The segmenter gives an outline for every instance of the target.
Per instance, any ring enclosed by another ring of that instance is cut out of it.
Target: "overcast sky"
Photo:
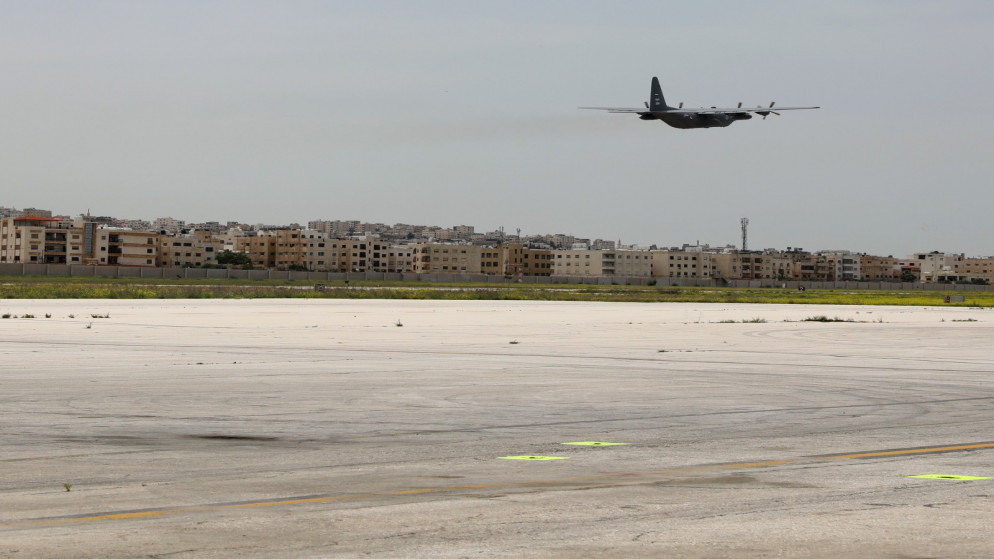
[[[749,248],[847,249],[894,256],[932,250],[994,256],[994,111],[994,4],[988,0],[798,1],[394,1],[0,1],[0,205],[143,219],[169,216],[191,222],[211,220],[275,224],[340,219],[450,226],[464,224],[525,234],[557,233],[666,247],[686,243],[741,244],[740,217],[749,217]],[[712,129],[680,130],[627,115],[576,109],[580,106],[642,106],[652,76],[659,76],[667,101],[688,106],[781,105],[821,105],[821,110],[791,112]]]

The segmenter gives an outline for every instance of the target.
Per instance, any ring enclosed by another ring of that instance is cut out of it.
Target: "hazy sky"
[[[740,244],[739,219],[750,217],[749,248],[849,249],[894,256],[933,250],[994,256],[994,110],[994,4],[989,0],[604,2],[600,1],[182,1],[0,1],[0,205],[123,217],[282,223],[329,219],[521,229],[523,234],[556,233],[665,246],[687,243]],[[821,105],[822,109],[736,123],[728,128],[681,130],[629,116],[576,109],[580,106],[641,106],[653,75],[659,76],[668,102],[692,105]]]

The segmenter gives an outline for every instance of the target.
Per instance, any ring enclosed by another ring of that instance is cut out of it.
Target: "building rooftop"
[[[14,218],[14,221],[45,221],[49,222],[56,221],[62,221],[62,218],[56,218],[33,216],[21,216],[23,217]]]

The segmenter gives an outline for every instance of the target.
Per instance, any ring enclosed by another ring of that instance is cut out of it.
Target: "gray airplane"
[[[773,111],[774,101],[768,107],[742,108],[741,101],[736,108],[719,108],[715,107],[695,109],[683,109],[682,101],[677,107],[671,107],[666,104],[658,79],[654,76],[651,83],[650,100],[646,103],[644,108],[579,107],[583,109],[605,110],[612,113],[635,113],[643,120],[660,120],[672,127],[684,129],[695,128],[725,127],[738,120],[747,120],[752,118],[752,112],[761,115],[764,119],[770,114],[780,115],[778,111],[789,110],[816,109],[821,108],[816,106],[806,107],[779,107]]]

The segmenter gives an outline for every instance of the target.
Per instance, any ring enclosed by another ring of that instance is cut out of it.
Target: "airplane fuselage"
[[[752,118],[752,114],[744,113],[691,114],[689,113],[680,113],[676,112],[667,114],[665,111],[661,113],[652,113],[640,115],[641,120],[659,120],[672,127],[682,129],[721,127],[726,127],[738,120],[747,120]]]

